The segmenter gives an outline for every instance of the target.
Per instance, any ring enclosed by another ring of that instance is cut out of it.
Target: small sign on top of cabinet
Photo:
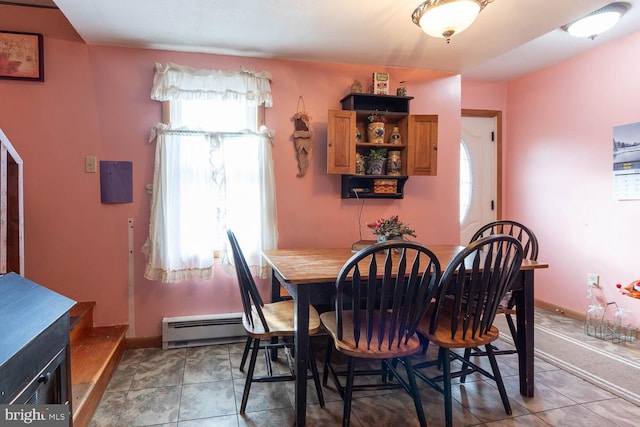
[[[342,175],[342,198],[402,198],[404,182],[412,175],[437,175],[437,135],[438,115],[409,115],[409,102],[413,97],[364,94],[349,94],[341,100],[342,110],[329,110],[327,134],[327,173]],[[386,164],[381,173],[379,168],[373,169],[367,167],[367,163],[382,158],[387,159],[389,151],[394,153],[394,168],[391,174],[387,175]],[[378,129],[373,133],[367,133],[367,127],[374,122]],[[376,186],[382,179],[387,185],[383,192],[380,185]],[[376,175],[368,175],[366,171],[376,171]],[[395,188],[395,192],[390,192],[388,188]]]

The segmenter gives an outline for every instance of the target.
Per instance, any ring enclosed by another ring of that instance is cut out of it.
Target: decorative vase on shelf
[[[367,167],[367,171],[366,171],[368,175],[383,175],[384,173],[384,169],[385,159],[376,159],[372,160],[369,160]]]
[[[375,144],[384,144],[385,126],[385,122],[373,122],[368,125],[367,129],[368,141]]]
[[[355,157],[356,159],[356,167],[355,174],[358,175],[365,175],[365,161],[363,157],[360,153],[356,153]]]
[[[402,170],[401,151],[388,151],[387,165],[386,169],[387,175],[396,176],[400,176]]]
[[[355,130],[356,143],[360,143],[362,139],[362,136],[360,131],[357,127]]]
[[[394,126],[390,135],[389,142],[392,144],[401,144],[401,135],[398,127]]]

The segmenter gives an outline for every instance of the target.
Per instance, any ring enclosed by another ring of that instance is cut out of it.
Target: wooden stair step
[[[79,340],[84,333],[93,327],[93,310],[96,302],[79,302],[74,305],[70,311],[70,338],[71,346],[74,346]]]
[[[93,310],[95,303],[77,303],[70,312],[71,322],[71,370],[73,421],[74,427],[83,427],[89,424],[104,392],[123,354],[126,331],[128,327],[124,325],[93,327]]]
[[[127,330],[127,326],[110,326],[106,327],[95,327],[86,333],[77,345],[72,346],[71,351],[71,358],[72,377],[73,383],[78,383],[95,382],[98,377],[102,372],[106,363],[124,349],[124,339]],[[75,359],[78,363],[74,364]]]

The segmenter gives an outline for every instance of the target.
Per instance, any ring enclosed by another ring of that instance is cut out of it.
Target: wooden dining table
[[[272,300],[280,300],[280,286],[286,288],[294,300],[296,329],[295,336],[295,420],[298,427],[305,425],[307,397],[307,369],[310,355],[308,329],[310,304],[329,304],[335,294],[335,282],[342,267],[353,254],[350,248],[304,248],[300,249],[277,249],[264,251],[262,255],[272,270]],[[518,349],[520,392],[522,396],[533,397],[534,391],[534,270],[549,267],[545,263],[524,259],[512,289],[515,297],[516,309],[517,340],[521,344]],[[444,271],[454,257],[465,246],[447,245],[427,245],[437,257]]]

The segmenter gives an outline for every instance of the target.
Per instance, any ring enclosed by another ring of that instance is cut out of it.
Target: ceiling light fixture
[[[480,12],[488,4],[494,0],[427,0],[418,6],[412,14],[412,20],[416,25],[420,26],[425,33],[431,36],[445,38],[448,44],[453,35],[461,32],[468,28],[475,20]]]
[[[577,37],[587,37],[591,39],[615,26],[619,19],[630,9],[630,4],[625,2],[613,2],[573,22],[562,27],[560,27],[571,35]]]

